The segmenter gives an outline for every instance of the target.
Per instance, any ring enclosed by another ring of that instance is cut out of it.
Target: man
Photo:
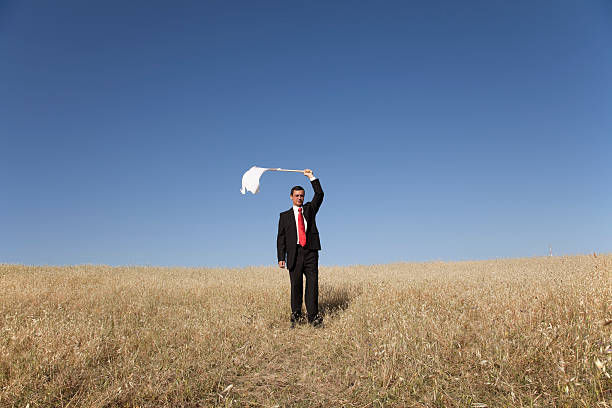
[[[296,186],[291,189],[290,198],[293,204],[292,208],[280,214],[277,239],[278,264],[280,268],[287,268],[289,271],[291,287],[291,328],[297,323],[305,322],[302,315],[303,279],[302,275],[306,276],[305,300],[309,323],[316,327],[322,325],[322,318],[318,312],[318,252],[321,248],[315,218],[322,202],[324,194],[318,179],[314,177],[312,170],[306,169],[303,174],[310,179],[315,194],[311,201],[303,205],[305,192],[301,186]]]

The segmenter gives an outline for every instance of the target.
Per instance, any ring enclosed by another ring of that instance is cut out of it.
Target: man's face
[[[304,199],[304,194],[305,194],[304,190],[294,190],[291,196],[290,197],[294,205],[298,207],[301,207],[303,203]]]

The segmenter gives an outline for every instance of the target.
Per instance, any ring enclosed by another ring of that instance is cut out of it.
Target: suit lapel
[[[310,223],[310,213],[308,203],[307,203],[303,205],[303,215],[306,222],[306,223]]]

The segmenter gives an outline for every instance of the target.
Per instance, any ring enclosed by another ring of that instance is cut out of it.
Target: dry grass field
[[[59,267],[0,265],[0,407],[107,407],[116,406],[161,407],[194,406],[403,407],[612,407],[612,255],[579,256],[462,262],[407,263],[371,266],[322,267],[320,271],[320,302],[326,318],[323,329],[305,326],[289,329],[289,280],[287,272],[271,267],[229,269],[83,266]]]

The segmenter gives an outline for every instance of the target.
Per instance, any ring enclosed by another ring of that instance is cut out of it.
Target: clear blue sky
[[[239,191],[242,173],[252,166],[314,169],[327,195],[317,218],[323,247],[319,262],[324,265],[384,263],[398,261],[455,260],[546,255],[550,244],[556,254],[612,252],[612,2],[604,0],[580,1],[288,1],[216,1],[183,2],[127,1],[0,1],[0,263],[73,264],[83,263],[224,266],[275,264],[278,213],[290,207],[289,188],[296,183],[306,186],[307,201],[313,194],[307,179],[299,174],[265,173],[259,194],[242,196]]]

